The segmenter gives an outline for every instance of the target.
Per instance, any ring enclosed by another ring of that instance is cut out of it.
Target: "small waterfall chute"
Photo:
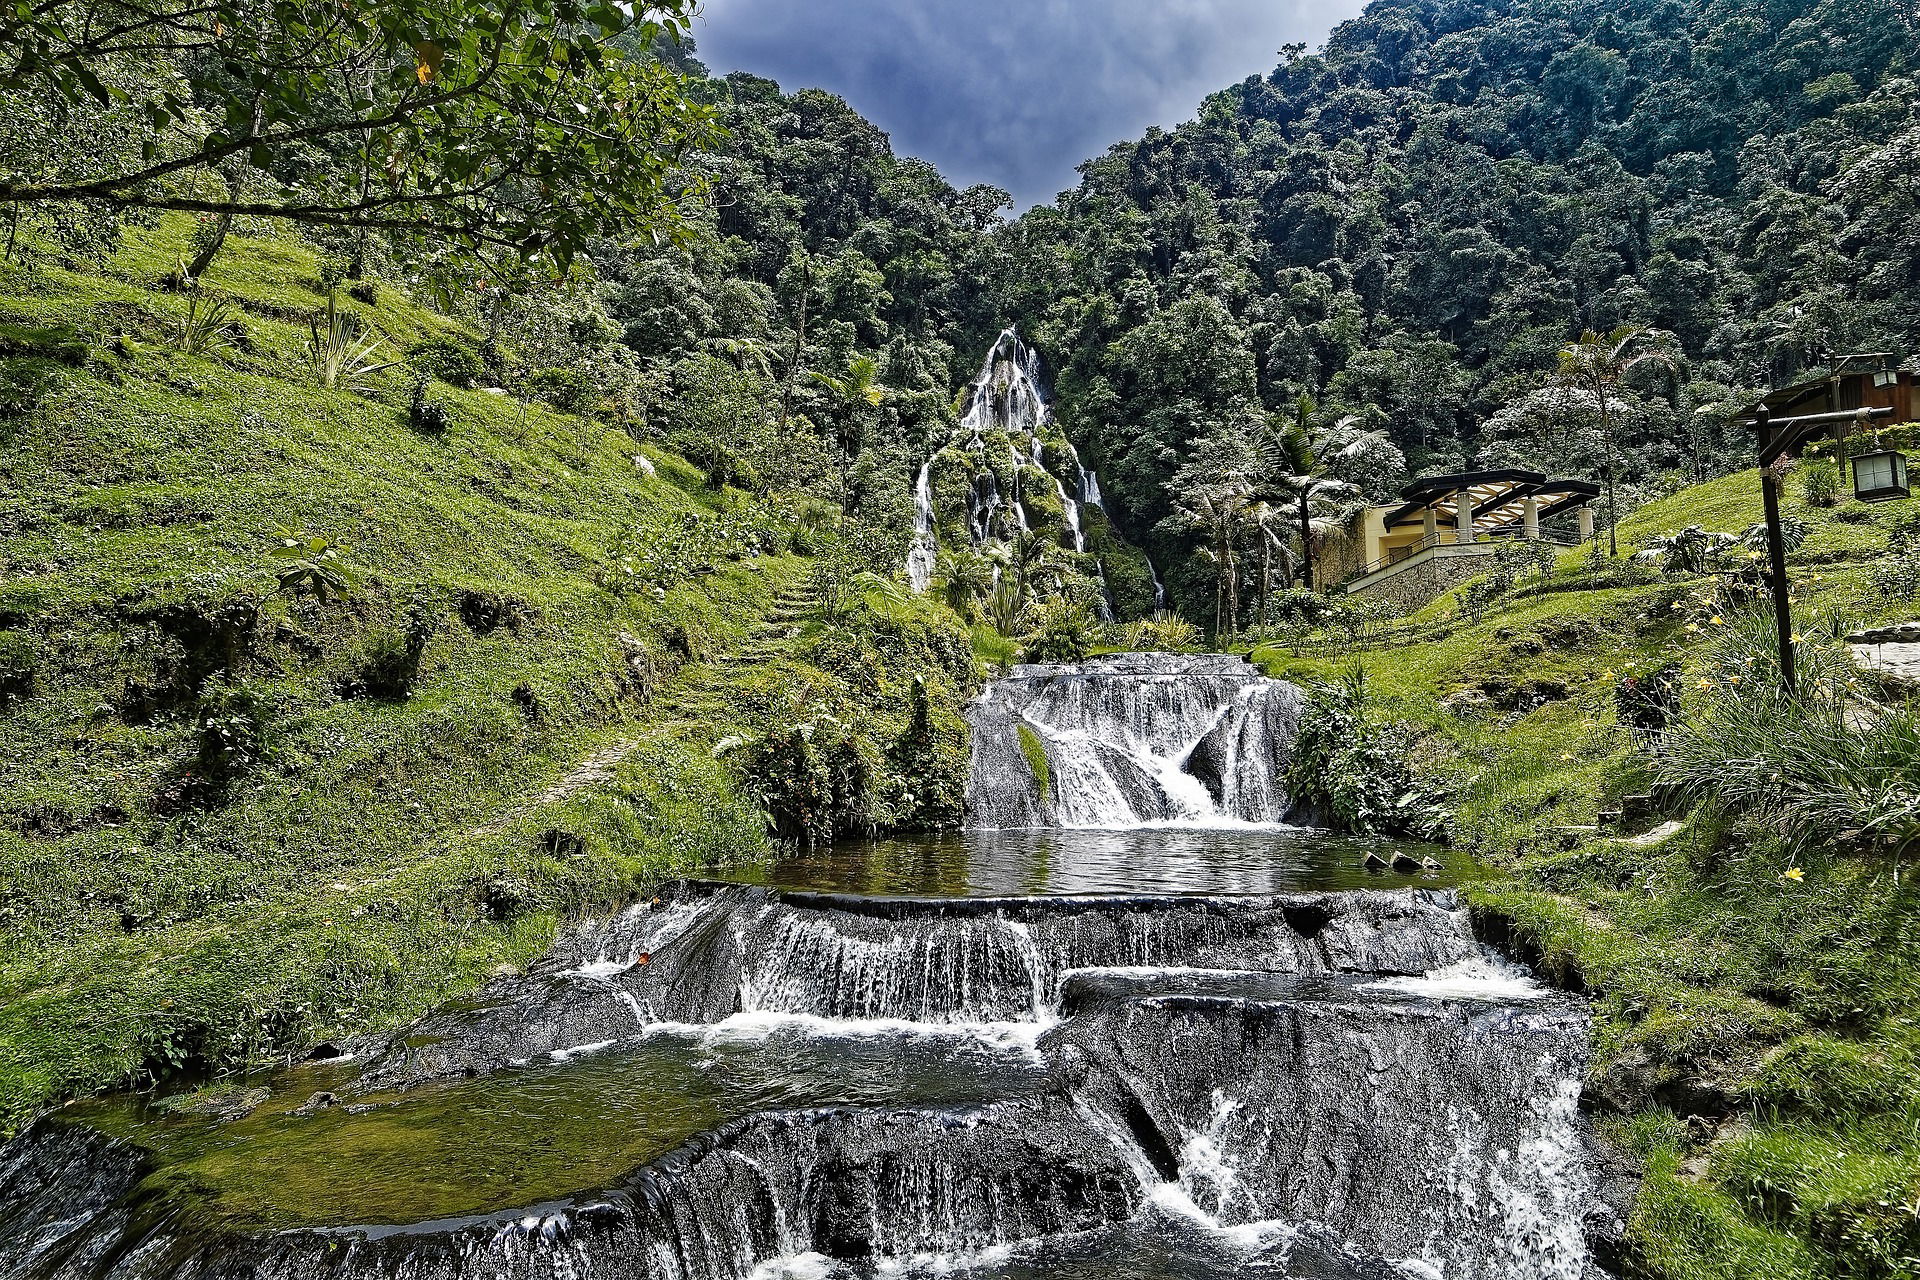
[[[930,585],[937,558],[937,542],[931,484],[932,459],[930,457],[921,467],[917,475],[914,493],[915,505],[915,531],[907,559],[907,572],[914,593],[924,593]]]
[[[973,751],[968,800],[971,825],[986,828],[1034,827],[1123,828],[1152,824],[1207,825],[1283,824],[1291,807],[1282,780],[1303,698],[1296,686],[1265,677],[1244,660],[1222,655],[1123,654],[1104,657],[1076,667],[1019,667],[969,707]],[[1044,796],[1034,784],[1034,746],[1045,752],[1049,785]]]

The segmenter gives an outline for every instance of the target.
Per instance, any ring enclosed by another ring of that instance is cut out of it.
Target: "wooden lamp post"
[[[1797,693],[1790,599],[1780,507],[1781,465],[1795,450],[1826,430],[1834,431],[1836,442],[1844,437],[1845,424],[1892,414],[1889,407],[1865,408],[1808,415],[1772,423],[1770,410],[1764,403],[1757,408],[1752,426],[1758,435],[1758,455],[1768,547],[1769,588],[1773,601],[1782,685],[1789,697]],[[1904,487],[1905,469],[1902,455],[1899,477]],[[1860,473],[1856,467],[1855,490],[1860,493]],[[1873,501],[1904,494],[1887,494]]]

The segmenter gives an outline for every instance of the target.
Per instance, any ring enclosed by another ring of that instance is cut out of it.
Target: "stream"
[[[1232,1275],[1294,1280],[1595,1280],[1592,1239],[1617,1228],[1578,1101],[1588,1052],[1588,1011],[1478,942],[1453,885],[1476,870],[1454,853],[1339,838],[1297,826],[1282,784],[1300,695],[1233,658],[1122,654],[1072,668],[1018,668],[974,703],[969,832],[856,844],[670,884],[609,917],[572,922],[545,957],[348,1059],[298,1067],[220,1116],[145,1097],[69,1106],[0,1150],[0,1275],[49,1277],[765,1280],[941,1275],[1186,1280]],[[1366,853],[1408,852],[1407,873],[1365,871]]]

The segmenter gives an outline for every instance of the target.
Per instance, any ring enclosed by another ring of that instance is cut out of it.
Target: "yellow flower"
[[[1603,674],[1601,678],[1604,679],[1613,679],[1615,676],[1615,671],[1612,669],[1608,669]]]
[[[1570,761],[1574,758],[1571,753],[1563,752],[1560,756],[1561,761]]]
[[[1783,872],[1783,878],[1789,881],[1796,882],[1801,882],[1804,878],[1804,874],[1801,868],[1797,867],[1792,867]]]
[[[1736,685],[1740,683],[1743,678],[1739,675],[1735,674],[1728,677],[1729,682]]]
[[[1717,626],[1724,625],[1723,619],[1718,615],[1714,615],[1710,620],[1712,624]]]
[[[1791,643],[1798,644],[1803,641],[1803,634],[1796,632],[1791,637]]]
[[[1704,677],[1700,677],[1697,682],[1697,687],[1703,689],[1710,687],[1711,681]]]

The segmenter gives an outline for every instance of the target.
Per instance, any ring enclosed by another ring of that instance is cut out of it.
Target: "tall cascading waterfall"
[[[1075,666],[1023,666],[991,686],[968,708],[972,754],[968,794],[969,825],[982,828],[1125,828],[1157,823],[1208,825],[1284,823],[1291,807],[1283,781],[1303,698],[1296,686],[1265,677],[1243,659],[1219,655],[1128,654],[1105,657]],[[1044,770],[1032,756],[1036,749],[1045,755]]]
[[[777,1054],[797,1043],[867,1044],[914,1088],[810,1103],[819,1073],[596,1186],[455,1218],[253,1232],[195,1218],[150,1152],[57,1113],[0,1150],[0,1274],[52,1280],[305,1280],[580,1280],[846,1280],[949,1275],[1199,1280],[1240,1272],[1288,1280],[1600,1280],[1595,1243],[1617,1239],[1626,1192],[1604,1194],[1578,1103],[1588,1052],[1588,1011],[1487,950],[1456,893],[1422,888],[1252,895],[894,897],[688,880],[605,918],[570,925],[547,956],[367,1050],[336,1114],[344,1125],[417,1092],[434,1099],[663,1042]],[[1231,657],[1157,654],[1015,670],[974,704],[974,819],[1002,825],[1279,823],[1289,813],[1282,780],[1299,712],[1299,692]],[[991,1063],[992,1071],[960,1094],[934,1086],[955,1062]]]
[[[986,550],[1034,528],[1022,491],[1022,470],[1029,465],[1047,475],[1060,506],[1065,545],[1080,555],[1088,550],[1082,508],[1100,506],[1099,485],[1068,445],[1059,464],[1065,476],[1047,465],[1046,438],[1055,430],[1053,415],[1042,392],[1038,357],[1010,327],[998,336],[972,383],[955,440],[971,457],[984,454],[989,435],[1027,440],[1025,450],[1010,443],[1003,465],[978,460],[966,492],[966,533],[975,550]],[[925,462],[916,476],[914,531],[906,562],[909,580],[916,593],[927,590],[939,550],[939,521],[932,479],[937,455]],[[994,465],[1011,466],[1009,491],[1005,491]]]

